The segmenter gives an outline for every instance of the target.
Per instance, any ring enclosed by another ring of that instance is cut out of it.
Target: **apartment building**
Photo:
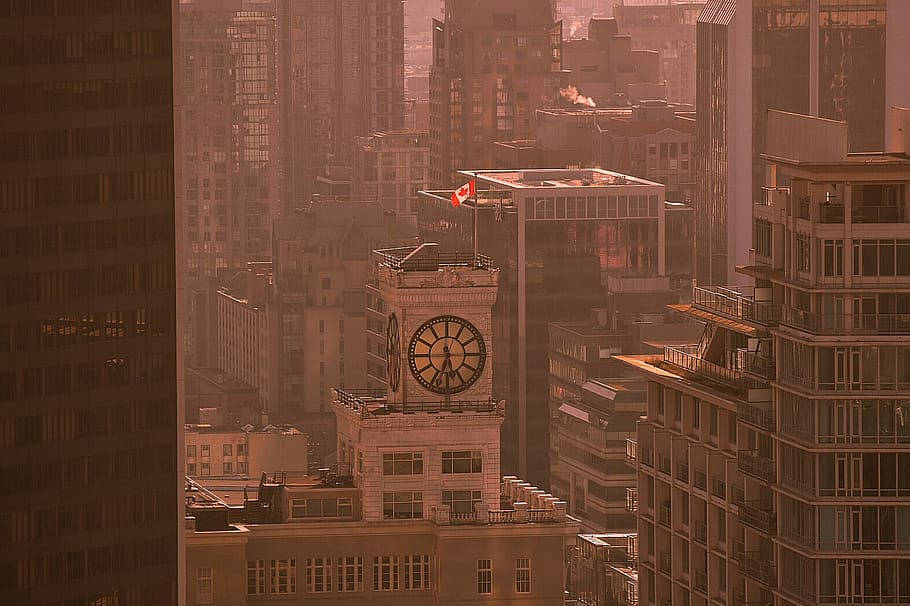
[[[576,544],[570,555],[570,578],[569,596],[566,602],[567,606],[639,606],[637,565],[638,557],[638,538],[636,534],[612,533],[610,534],[582,534],[578,536]]]
[[[852,600],[901,605],[910,598],[910,512],[903,504],[910,492],[910,444],[909,403],[903,396],[910,387],[910,293],[910,230],[908,226],[908,147],[899,147],[889,154],[849,154],[847,123],[770,111],[765,159],[771,177],[753,211],[754,240],[749,264],[737,269],[754,280],[754,286],[738,290],[697,286],[691,304],[678,310],[706,322],[700,345],[687,349],[667,347],[662,357],[623,359],[649,380],[648,413],[628,451],[637,466],[642,599],[659,604],[704,604],[719,599],[739,604],[813,605]],[[893,115],[906,130],[908,111],[897,109]]]
[[[659,78],[666,83],[666,99],[674,103],[694,104],[696,96],[696,33],[697,19],[707,0],[621,0],[613,6],[613,14],[619,25],[620,32],[631,37],[633,51],[647,50],[656,52],[659,56]]]
[[[385,305],[385,387],[381,390],[336,389],[332,406],[338,422],[337,472],[314,478],[281,473],[263,476],[258,485],[245,489],[242,506],[233,507],[204,488],[189,486],[187,541],[187,604],[220,603],[229,596],[240,604],[255,603],[271,595],[293,604],[320,601],[337,604],[520,604],[562,606],[566,594],[566,552],[574,545],[579,523],[566,515],[566,502],[516,478],[500,476],[499,433],[506,403],[492,399],[493,352],[491,326],[499,272],[482,255],[440,252],[434,245],[379,250],[377,289]]]
[[[429,188],[429,133],[425,131],[381,131],[357,139],[354,153],[352,198],[359,200],[377,200],[384,209],[402,214],[415,213],[418,191]]]
[[[443,21],[433,20],[433,62],[430,74],[431,181],[434,187],[457,186],[457,170],[490,168],[493,164],[494,142],[534,138],[534,111],[554,105],[562,80],[562,24],[556,18],[553,0],[493,0],[483,3],[469,3],[446,0]]]

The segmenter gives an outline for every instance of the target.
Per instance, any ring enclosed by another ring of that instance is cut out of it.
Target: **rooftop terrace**
[[[510,189],[557,188],[600,187],[659,186],[661,184],[642,179],[601,169],[536,169],[532,170],[496,170],[471,172],[462,170],[460,174],[466,178],[477,178]]]

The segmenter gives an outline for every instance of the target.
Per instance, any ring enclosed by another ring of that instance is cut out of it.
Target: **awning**
[[[563,404],[559,407],[559,411],[579,419],[587,423],[590,422],[588,413],[582,410],[568,404]]]

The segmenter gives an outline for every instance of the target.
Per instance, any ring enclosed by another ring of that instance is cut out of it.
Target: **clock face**
[[[435,393],[448,395],[458,393],[467,389],[478,379],[484,368],[486,357],[485,343],[480,333],[469,321],[453,316],[439,316],[426,322],[418,328],[410,342],[409,351],[409,363],[413,376],[426,388]]]
[[[388,386],[393,393],[398,392],[400,385],[400,367],[401,363],[400,340],[400,332],[398,320],[396,315],[393,312],[389,317],[387,325],[387,374]]]

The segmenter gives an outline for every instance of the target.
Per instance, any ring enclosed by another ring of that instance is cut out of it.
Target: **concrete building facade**
[[[352,197],[356,200],[377,200],[384,209],[401,214],[415,213],[418,192],[429,187],[429,156],[430,150],[429,131],[388,131],[357,138],[354,160]]]
[[[191,478],[259,478],[264,473],[272,473],[278,470],[305,474],[308,469],[307,453],[308,443],[306,435],[293,427],[272,425],[256,427],[250,425],[234,430],[225,430],[202,424],[187,425],[185,435],[186,462],[185,475]]]

